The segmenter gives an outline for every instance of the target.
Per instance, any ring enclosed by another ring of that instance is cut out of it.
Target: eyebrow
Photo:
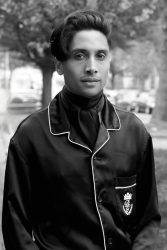
[[[74,49],[70,52],[73,53],[80,52],[84,53],[88,53],[90,51],[85,49],[79,48],[75,48],[77,49]],[[100,53],[107,53],[110,51],[106,49],[100,49],[95,52],[98,53],[96,52]]]

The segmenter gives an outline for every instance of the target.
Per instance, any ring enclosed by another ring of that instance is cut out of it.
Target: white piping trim
[[[48,120],[49,126],[49,130],[52,134],[51,130],[50,117],[50,111],[49,110],[51,102],[50,102],[48,106]]]
[[[80,146],[87,149],[91,152],[93,151],[89,148],[83,145],[73,141],[70,139],[70,132],[68,132],[68,140],[72,143]]]
[[[114,110],[119,122],[119,128],[115,129],[108,129],[106,130],[110,130],[119,131],[121,128],[121,122],[118,114],[114,106],[113,104],[113,106]]]
[[[93,156],[105,145],[110,138],[110,136],[108,131],[107,129],[108,137],[106,141],[104,141],[104,143],[99,147],[101,148],[99,148],[94,152],[92,156]]]
[[[136,186],[136,183],[132,184],[134,185],[124,186],[116,186],[115,189],[123,189],[130,188]]]
[[[35,238],[33,230],[32,232],[32,238],[33,242],[35,242]]]
[[[48,114],[49,128],[51,134],[54,135],[59,135],[68,134],[68,140],[72,143],[80,146],[87,149],[91,152],[93,151],[89,148],[83,145],[73,141],[70,139],[70,131],[66,131],[59,133],[53,133],[51,129],[50,117],[49,106],[50,108],[50,104],[49,102],[48,109]]]
[[[106,141],[101,145],[101,147],[96,150],[93,154],[91,158],[92,175],[93,179],[93,183],[94,195],[96,208],[99,218],[102,231],[103,238],[104,248],[106,250],[106,246],[105,237],[104,229],[101,216],[99,210],[97,203],[96,188],[95,182],[94,171],[93,160],[94,156],[107,142],[110,138],[109,132],[107,130],[108,136],[108,137]]]
[[[50,110],[49,110],[51,102],[50,102],[48,106],[48,118],[49,126],[49,130],[52,135],[60,135],[68,133],[69,135],[70,131],[66,131],[61,133],[53,133],[51,129],[50,114]],[[114,110],[119,122],[119,128],[117,129],[107,129],[107,131],[111,131],[109,130],[114,131],[119,131],[121,128],[121,122],[118,114],[114,106],[113,104],[113,106]],[[85,148],[87,148],[87,147],[83,146],[85,145],[77,144],[80,145]],[[91,150],[88,148],[89,149],[92,153],[92,150]],[[74,143],[76,144],[78,143],[72,142]],[[72,141],[70,139],[71,143]]]
[[[91,165],[93,181],[94,196],[95,200],[95,204],[96,208],[99,218],[102,231],[104,247],[104,250],[106,250],[106,246],[105,237],[104,229],[100,213],[98,208],[97,201],[96,192],[95,179],[94,174],[93,159],[94,155],[105,145],[110,138],[110,136],[108,130],[120,130],[121,126],[120,120],[118,115],[115,109],[114,107],[114,109],[116,114],[119,121],[120,127],[117,129],[107,129],[108,137],[106,141],[94,152],[91,158]],[[49,110],[50,104],[49,102],[48,109],[48,113],[49,129],[51,134],[54,135],[59,135],[66,134],[67,132],[68,136],[68,140],[72,143],[80,146],[87,149],[91,152],[93,151],[89,148],[81,144],[75,142],[70,139],[70,131],[63,132],[61,133],[57,133],[57,134],[52,132],[51,128],[50,119],[50,114]]]
[[[69,131],[65,131],[60,133],[53,133],[51,127],[50,117],[50,113],[49,108],[50,108],[50,104],[49,102],[48,109],[48,118],[49,126],[49,130],[52,135],[60,135],[69,133]]]

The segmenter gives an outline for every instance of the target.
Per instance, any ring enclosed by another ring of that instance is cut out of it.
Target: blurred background
[[[0,0],[0,214],[2,209],[3,187],[6,159],[9,141],[21,120],[33,112],[47,106],[50,101],[62,88],[64,84],[63,77],[60,77],[55,70],[55,63],[50,53],[49,44],[49,39],[55,24],[61,21],[66,16],[74,10],[86,8],[95,9],[103,13],[110,20],[113,34],[112,39],[112,61],[107,84],[104,91],[110,101],[114,104],[128,111],[133,112],[141,119],[151,134],[153,139],[160,210],[162,215],[162,223],[160,231],[160,235],[155,249],[162,250],[167,249],[167,154],[167,0],[117,0],[113,1],[109,0],[8,0]],[[0,231],[0,250],[4,249],[1,229]]]

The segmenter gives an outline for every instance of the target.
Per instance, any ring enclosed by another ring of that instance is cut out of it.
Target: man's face
[[[110,52],[108,43],[105,35],[99,31],[93,30],[84,30],[76,33],[74,36],[70,46],[70,54],[69,58],[65,61],[60,63],[59,66],[61,70],[64,75],[65,83],[68,90],[75,94],[87,97],[95,96],[97,94],[102,90],[105,85],[107,81],[108,73],[110,65]]]

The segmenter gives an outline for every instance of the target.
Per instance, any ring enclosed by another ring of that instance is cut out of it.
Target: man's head
[[[94,11],[77,11],[66,18],[63,24],[62,24],[57,28],[54,31],[51,37],[51,49],[53,56],[55,56],[57,60],[57,72],[64,75],[65,85],[71,92],[81,96],[90,97],[97,95],[101,91],[105,85],[107,80],[111,57],[110,53],[111,41],[110,34],[111,36],[110,26],[108,22],[104,19],[103,15],[100,14]]]
[[[109,47],[111,47],[111,24],[105,19],[103,15],[98,12],[90,10],[86,11],[87,10],[79,11],[74,12],[65,18],[64,21],[57,25],[51,36],[50,41],[52,55],[59,61],[63,61],[67,60],[70,55],[70,51],[69,50],[70,44],[74,36],[78,31],[85,30],[97,30],[101,32],[105,35],[108,42]]]

